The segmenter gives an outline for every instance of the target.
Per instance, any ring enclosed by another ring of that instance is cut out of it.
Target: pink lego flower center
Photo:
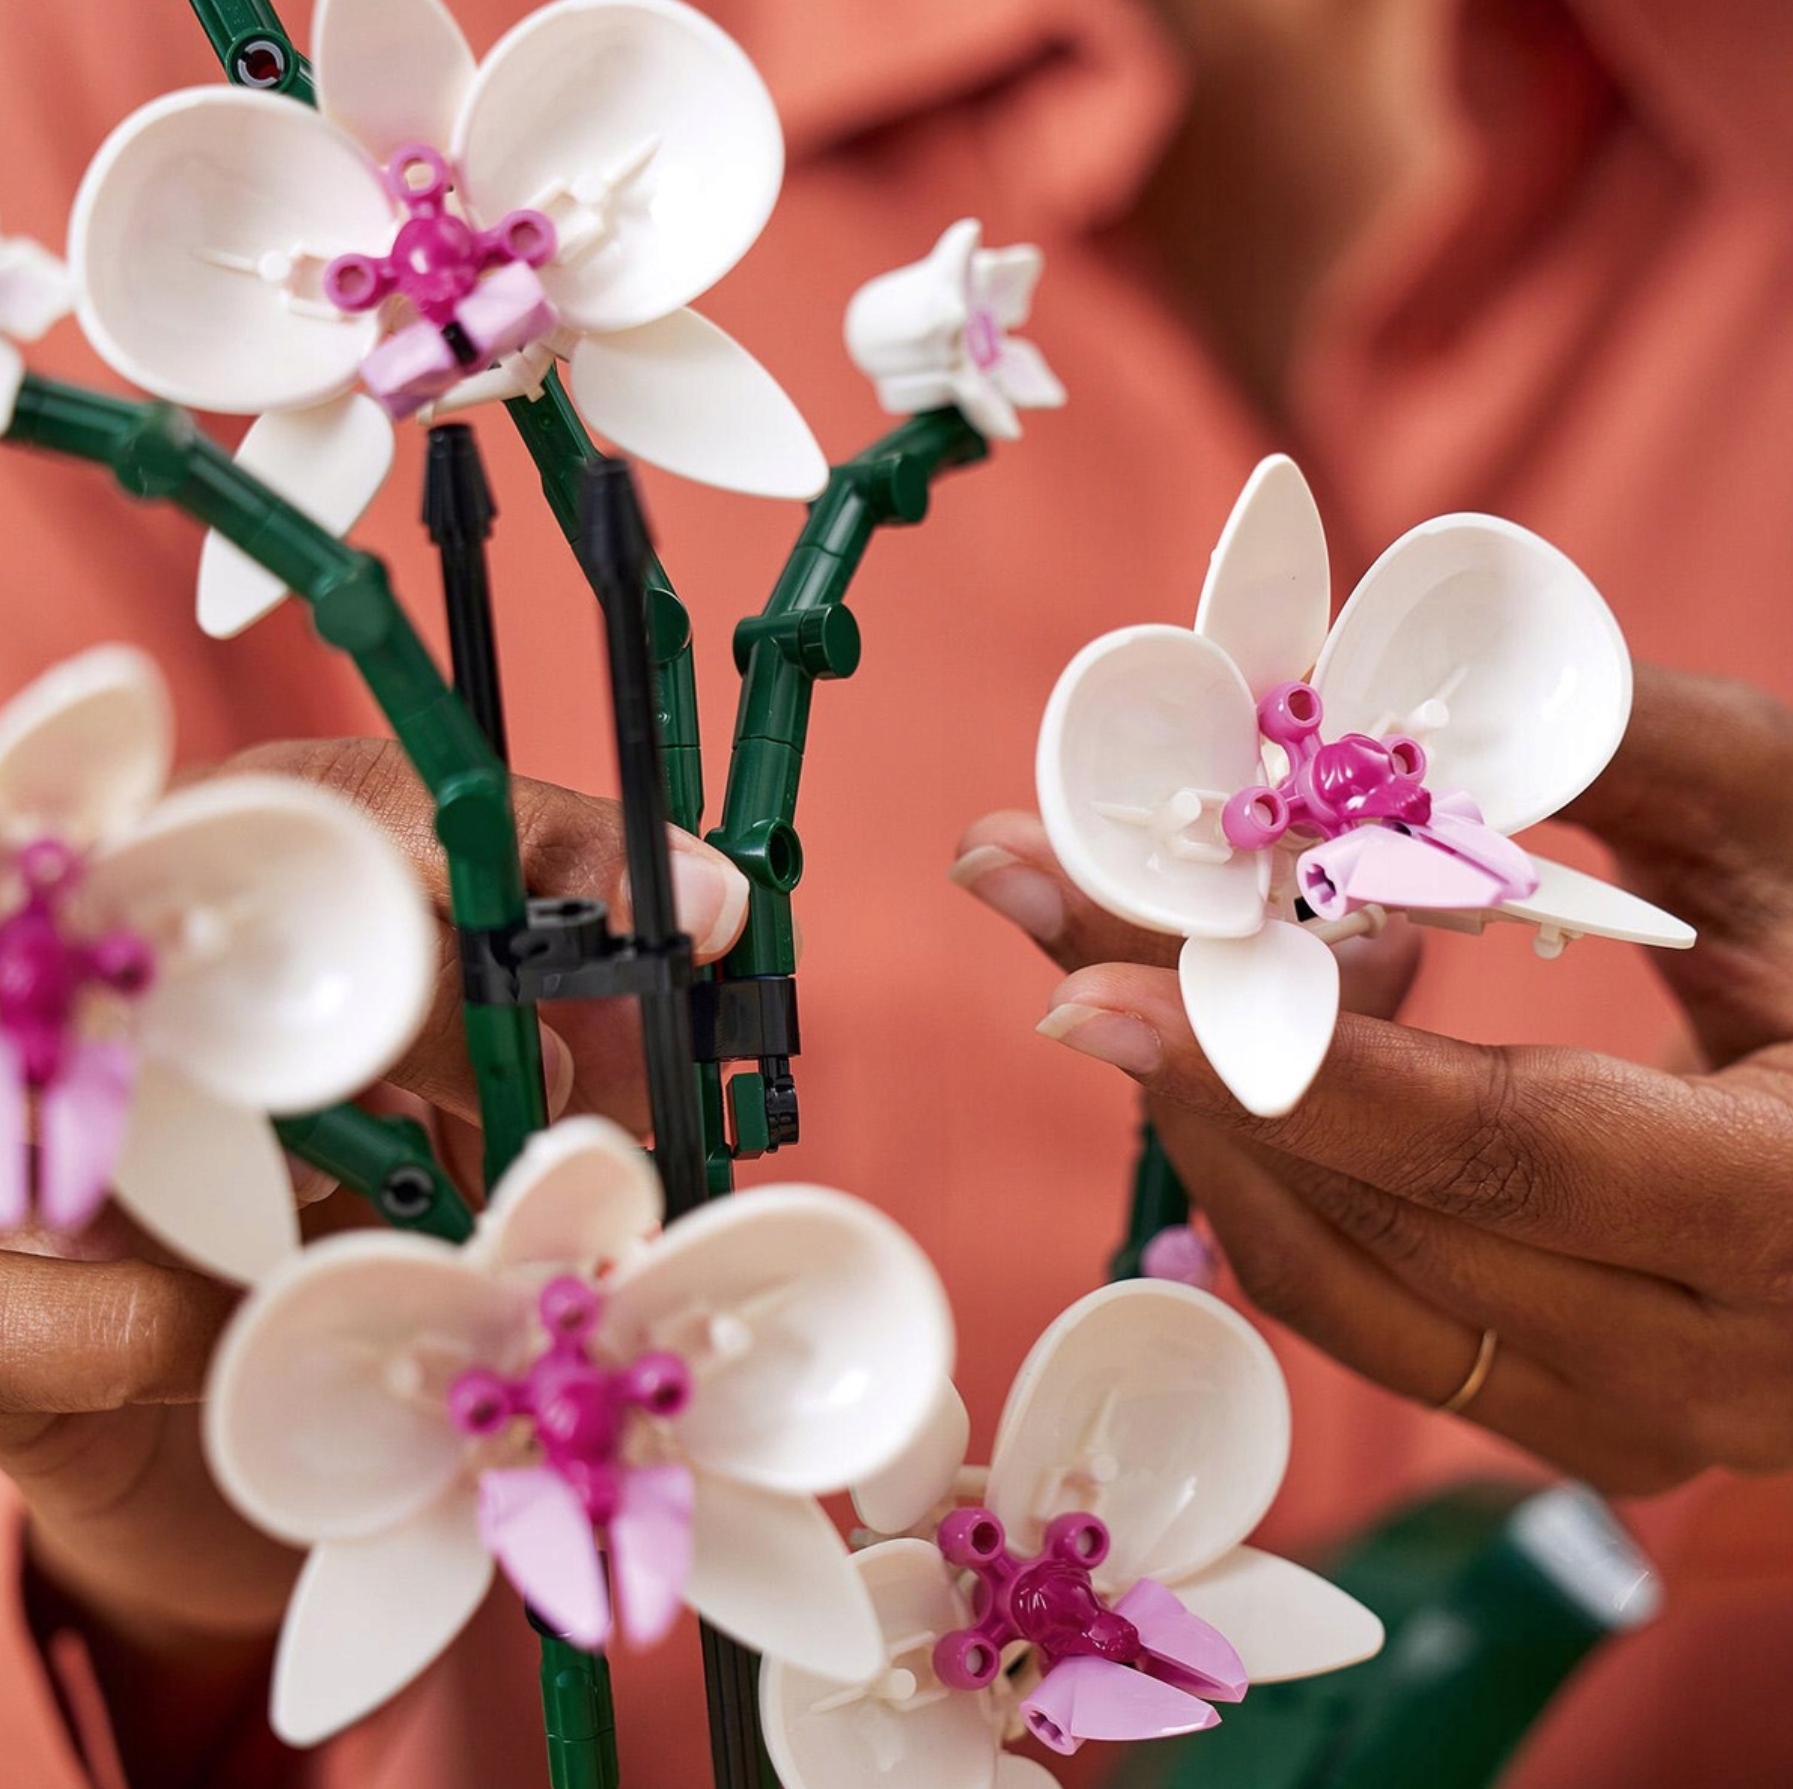
[[[1002,332],[992,308],[982,305],[973,305],[964,331],[965,346],[975,367],[986,373],[990,372],[1000,360],[1002,351]]]

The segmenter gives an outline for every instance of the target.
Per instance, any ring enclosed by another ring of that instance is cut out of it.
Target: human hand
[[[1660,1490],[1710,1465],[1773,1471],[1793,1462],[1793,714],[1747,686],[1640,669],[1630,732],[1605,776],[1564,814],[1607,841],[1625,884],[1699,928],[1695,949],[1651,956],[1685,1011],[1709,1067],[1681,1076],[1577,1049],[1474,1046],[1347,1010],[1313,1089],[1286,1118],[1253,1118],[1221,1086],[1189,1032],[1172,965],[1177,941],[1140,934],[1092,906],[1060,873],[1032,816],[994,815],[969,830],[955,877],[1034,934],[1072,975],[1055,990],[1044,1033],[1124,1070],[1143,1086],[1165,1148],[1215,1227],[1246,1290],[1260,1305],[1360,1372],[1418,1401],[1440,1404],[1466,1381],[1486,1329],[1500,1336],[1492,1370],[1464,1414],[1613,1492]],[[1391,1014],[1412,962],[1393,939],[1346,971],[1346,1004]]]
[[[71,1243],[36,1233],[10,1238],[0,1254],[0,1468],[23,1493],[46,1623],[76,1622],[94,1650],[134,1786],[187,1783],[231,1716],[262,1691],[272,1643],[300,1557],[247,1525],[213,1488],[200,1453],[198,1406],[212,1345],[235,1302],[235,1292],[178,1263],[114,1209]],[[292,775],[333,788],[365,807],[395,836],[442,916],[442,970],[429,1022],[389,1081],[439,1114],[451,1170],[476,1184],[478,1100],[461,1030],[459,963],[446,913],[446,873],[427,796],[394,744],[356,739],[258,747],[220,769]],[[532,893],[595,896],[618,906],[625,864],[618,806],[519,778],[513,790],[526,877]],[[559,1008],[544,1043],[551,1108],[601,1111],[641,1129],[646,1099],[632,1012],[612,1002]],[[719,854],[684,834],[674,834],[674,894],[701,961],[718,957],[740,932],[748,902],[746,880]]]

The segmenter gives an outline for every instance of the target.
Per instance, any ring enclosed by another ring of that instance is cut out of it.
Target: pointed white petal
[[[931,1415],[908,1448],[881,1472],[852,1485],[853,1505],[862,1522],[876,1532],[895,1535],[906,1532],[949,1496],[954,1479],[966,1459],[970,1417],[952,1381],[943,1380]]]
[[[682,1355],[696,1382],[690,1405],[672,1422],[679,1445],[696,1466],[774,1490],[818,1493],[837,1490],[890,1464],[934,1412],[940,1383],[952,1370],[953,1334],[949,1307],[933,1267],[912,1240],[884,1214],[854,1198],[815,1187],[772,1185],[711,1204],[681,1219],[619,1274],[609,1290],[600,1335],[613,1357],[624,1360],[653,1347]]]
[[[420,143],[446,153],[475,70],[475,59],[451,13],[437,0],[320,0],[313,17],[311,39],[319,110],[351,136],[382,166],[399,147]]]
[[[1044,267],[1044,255],[1036,245],[1022,244],[980,252],[973,257],[971,272],[973,293],[990,306],[997,322],[1004,330],[1019,328],[1028,321],[1033,293]]]
[[[312,1550],[288,1606],[274,1669],[272,1720],[278,1736],[296,1747],[317,1744],[386,1702],[430,1665],[450,1644],[482,1602],[492,1577],[493,1562],[478,1539],[471,1493],[445,1497],[398,1529],[364,1539],[331,1541]]]
[[[92,648],[49,669],[0,708],[0,823],[13,843],[50,835],[83,849],[129,825],[146,812],[165,785],[174,757],[174,720],[166,686],[153,660],[133,647],[110,645]]]
[[[1220,1631],[1239,1654],[1254,1685],[1315,1675],[1361,1662],[1380,1651],[1384,1636],[1383,1624],[1372,1611],[1321,1577],[1282,1558],[1240,1546],[1201,1574],[1167,1585],[1191,1612]]]
[[[1000,381],[971,362],[968,356],[962,356],[949,381],[952,401],[976,430],[987,439],[1009,441],[1020,439],[1023,432],[1017,410]],[[894,405],[888,400],[898,382],[888,381],[880,386],[881,401],[887,407],[911,411],[926,406],[909,403]]]
[[[37,243],[23,237],[0,241],[0,334],[18,341],[35,341],[71,310],[75,297],[73,282],[65,263]]]
[[[1306,676],[1326,641],[1331,599],[1328,551],[1323,526],[1311,491],[1295,462],[1277,454],[1258,464],[1237,501],[1210,561],[1197,612],[1196,630],[1228,652],[1258,701],[1276,683]]]
[[[1429,756],[1427,784],[1436,791],[1464,790],[1479,804],[1489,825],[1504,833],[1517,832],[1556,811],[1597,777],[1623,737],[1632,698],[1630,661],[1617,622],[1591,582],[1564,554],[1529,531],[1497,518],[1462,514],[1429,521],[1396,541],[1372,567],[1340,615],[1315,671],[1329,739],[1347,731],[1419,733]],[[1436,702],[1449,713],[1442,727],[1422,710]]]
[[[516,1368],[534,1333],[528,1295],[474,1272],[451,1245],[420,1235],[362,1231],[326,1238],[291,1259],[258,1287],[222,1337],[213,1361],[205,1413],[205,1446],[214,1478],[235,1504],[259,1526],[294,1543],[373,1536],[413,1517],[469,1475],[469,1442],[452,1425],[447,1400],[455,1376],[474,1365],[505,1373]]]
[[[95,857],[80,900],[96,929],[125,925],[147,937],[156,953],[156,980],[137,1006],[137,1039],[146,1054],[162,1056],[221,1097],[278,1114],[310,1111],[350,1096],[378,1077],[407,1047],[426,1015],[439,960],[434,921],[396,845],[376,823],[346,799],[292,779],[242,775],[191,786],[167,798],[129,838]]]
[[[820,1506],[810,1498],[786,1496],[699,1471],[695,1476],[694,1555],[686,1600],[701,1616],[755,1652],[846,1683],[869,1678],[882,1664],[883,1646],[872,1604],[843,1541]]]
[[[124,1146],[114,1170],[115,1195],[147,1230],[192,1262],[228,1280],[251,1283],[262,1279],[299,1250],[300,1240],[291,1179],[276,1135],[264,1113],[218,1099],[167,1064],[149,1058],[140,1062]]]
[[[1067,400],[1066,389],[1051,370],[1040,350],[1028,341],[1012,338],[1004,342],[994,372],[995,379],[1010,403],[1020,408],[1053,408],[1063,406]]]
[[[1186,1012],[1195,1035],[1218,1076],[1246,1109],[1262,1117],[1281,1116],[1299,1102],[1324,1060],[1337,1022],[1340,974],[1330,947],[1298,925],[1273,919],[1254,937],[1239,940],[1190,938],[1179,958],[1179,979]]]
[[[968,217],[950,226],[925,259],[870,280],[855,293],[845,313],[845,338],[850,356],[858,367],[877,382],[885,407],[900,412],[929,408],[950,400],[951,378],[963,357],[962,334],[969,317],[970,266],[981,237],[981,223]]]
[[[1017,1376],[1001,1417],[986,1498],[1019,1551],[1036,1552],[1052,1516],[1079,1510],[1094,1514],[1109,1526],[1113,1548],[1096,1575],[1099,1584],[1123,1590],[1144,1576],[1165,1580],[1189,1575],[1232,1549],[1262,1519],[1282,1479],[1289,1445],[1289,1406],[1282,1375],[1266,1342],[1243,1317],[1212,1295],[1168,1282],[1137,1280],[1105,1287],[1072,1305],[1037,1341]]]
[[[537,1266],[593,1278],[602,1264],[620,1262],[659,1227],[662,1209],[661,1187],[649,1159],[628,1133],[608,1119],[574,1116],[533,1135],[498,1182],[466,1252],[469,1259],[492,1272]]]
[[[1000,1738],[992,1697],[986,1692],[936,1694],[930,1657],[933,1640],[970,1622],[970,1614],[936,1548],[924,1542],[898,1539],[856,1554],[851,1562],[869,1593],[883,1635],[884,1665],[856,1696],[838,1681],[769,1659],[761,1671],[760,1694],[763,1730],[772,1762],[784,1789],[895,1789],[896,1785],[926,1785],[928,1789],[993,1789]],[[1032,1789],[1024,1777],[1015,1789]]]
[[[829,476],[826,460],[799,411],[769,373],[729,336],[691,311],[679,311],[642,327],[579,339],[571,364],[573,395],[591,427],[624,450],[687,478],[754,495],[806,499],[820,491]]]
[[[304,409],[270,412],[253,423],[235,457],[238,464],[339,538],[355,525],[384,482],[393,460],[394,427],[376,401],[362,394],[352,392]],[[214,638],[232,638],[271,611],[286,595],[286,585],[236,545],[214,531],[207,533],[200,563],[198,617],[201,628]]]
[[[1603,880],[1532,854],[1530,858],[1539,875],[1539,884],[1532,896],[1504,901],[1496,911],[1498,916],[1513,918],[1571,937],[1594,936],[1665,948],[1686,949],[1697,941],[1694,928],[1663,910]]]
[[[230,87],[206,87],[168,95],[133,114],[107,139],[85,175],[70,221],[70,263],[78,286],[80,323],[99,352],[124,377],[166,399],[204,409],[247,414],[320,402],[347,389],[382,327],[375,312],[348,318],[322,299],[319,284],[327,262],[344,252],[383,253],[395,232],[392,208],[371,164],[351,139],[307,106],[282,96]]]
[[[622,330],[668,315],[711,287],[756,240],[776,200],[783,173],[783,138],[770,94],[740,47],[695,9],[658,0],[563,0],[531,12],[487,55],[469,95],[457,135],[456,154],[468,208],[487,227],[516,207],[540,207],[557,224],[561,251],[541,272],[545,288],[567,324],[590,330]]]
[[[1270,872],[1269,853],[1230,851],[1220,829],[1220,810],[1234,792],[1263,781],[1255,709],[1243,679],[1221,648],[1183,628],[1147,624],[1107,634],[1082,650],[1060,676],[1042,722],[1035,769],[1041,812],[1051,843],[1068,876],[1100,906],[1150,930],[1186,935],[1245,938],[1262,927]]]
[[[18,397],[26,372],[25,362],[22,356],[10,342],[0,338],[0,435],[11,427]]]

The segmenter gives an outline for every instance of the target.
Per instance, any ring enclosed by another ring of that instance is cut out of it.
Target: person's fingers
[[[1463,1385],[1477,1357],[1481,1329],[1435,1307],[1335,1230],[1225,1136],[1187,1109],[1156,1099],[1150,1108],[1162,1142],[1186,1184],[1199,1188],[1201,1205],[1245,1291],[1255,1303],[1343,1364],[1404,1396],[1435,1407]],[[1609,1490],[1639,1493],[1664,1489],[1689,1475],[1699,1462],[1679,1449],[1639,1435],[1610,1411],[1582,1396],[1516,1346],[1502,1346],[1488,1379],[1462,1414]]]
[[[1174,974],[1131,965],[1107,964],[1079,971],[1056,989],[1042,1033],[1132,1074],[1147,1090],[1237,1134],[1534,1246],[1656,1274],[1729,1297],[1757,1285],[1766,1299],[1785,1283],[1789,1264],[1784,1192],[1793,1155],[1793,1104],[1763,1071],[1689,1080],[1588,1052],[1472,1045],[1362,1016],[1342,1013],[1327,1061],[1294,1112],[1273,1120],[1248,1114],[1220,1082],[1191,1034]]]

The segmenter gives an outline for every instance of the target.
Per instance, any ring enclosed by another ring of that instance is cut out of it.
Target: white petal
[[[1306,1092],[1329,1050],[1339,1010],[1339,970],[1331,947],[1296,924],[1274,919],[1251,939],[1187,939],[1179,960],[1179,982],[1190,1026],[1216,1073],[1246,1109],[1265,1118],[1290,1112]]]
[[[319,281],[328,262],[344,252],[383,254],[394,233],[393,208],[371,165],[351,139],[307,106],[282,96],[230,87],[206,87],[170,94],[133,113],[103,144],[82,182],[70,221],[70,250],[82,327],[104,358],[126,378],[166,399],[204,409],[248,414],[321,402],[346,390],[383,327],[376,313],[346,316],[322,299]],[[257,270],[280,271],[267,257],[283,257],[295,265],[295,294]]]
[[[383,484],[392,463],[395,442],[392,424],[376,401],[353,391],[312,407],[267,413],[252,425],[235,456],[237,464],[339,538],[355,525]],[[285,584],[235,544],[216,532],[207,532],[200,563],[197,617],[203,630],[215,638],[232,638],[271,611],[288,593]]]
[[[970,1417],[952,1381],[942,1380],[933,1411],[908,1448],[880,1473],[852,1485],[853,1504],[861,1521],[876,1532],[895,1535],[908,1531],[948,1496],[958,1471],[966,1460]]]
[[[1217,1628],[1240,1655],[1253,1684],[1290,1680],[1343,1668],[1376,1655],[1384,1641],[1383,1625],[1373,1612],[1325,1579],[1282,1558],[1240,1546],[1203,1573],[1168,1585],[1193,1614]]]
[[[446,154],[475,71],[475,59],[451,13],[437,0],[320,0],[313,17],[311,40],[319,110],[352,137],[378,162],[385,165],[399,147],[420,143]]]
[[[969,317],[970,266],[981,237],[982,225],[971,217],[952,224],[925,259],[870,280],[850,299],[845,318],[845,341],[854,364],[878,383],[885,407],[901,412],[932,407],[948,400],[945,395],[924,395],[935,390],[945,393],[963,358],[962,334]],[[900,381],[921,377],[933,382],[911,401],[904,401]]]
[[[23,237],[0,241],[0,333],[17,341],[35,341],[72,308],[75,296],[73,281],[64,263],[37,243]]]
[[[78,847],[87,847],[131,824],[146,812],[165,785],[173,761],[174,721],[166,686],[153,660],[133,647],[111,645],[92,648],[49,669],[0,708],[0,818],[14,843],[50,834]]]
[[[1185,935],[1245,937],[1263,925],[1270,872],[1269,853],[1230,851],[1220,830],[1219,810],[1236,791],[1263,781],[1255,710],[1245,683],[1222,649],[1183,628],[1149,624],[1109,633],[1083,649],[1060,676],[1042,722],[1035,770],[1041,812],[1052,845],[1068,876],[1100,906],[1150,930]],[[1189,803],[1198,800],[1199,818],[1185,821]]]
[[[295,1746],[315,1745],[383,1704],[431,1664],[449,1645],[478,1608],[492,1579],[492,1561],[477,1537],[471,1493],[446,1497],[396,1530],[364,1539],[331,1541],[312,1550],[289,1603],[274,1669],[272,1720],[279,1737]]]
[[[1019,439],[1023,433],[1018,413],[998,379],[978,367],[965,355],[950,380],[952,400],[976,430],[988,439],[1010,441]],[[887,400],[895,382],[886,381],[880,387],[881,400],[887,409],[893,407]],[[903,405],[899,408],[912,409],[920,406]]]
[[[917,1245],[883,1213],[846,1195],[814,1187],[772,1185],[708,1205],[675,1222],[610,1288],[600,1333],[605,1347],[620,1359],[657,1347],[682,1355],[696,1380],[693,1398],[673,1424],[680,1447],[701,1468],[785,1492],[827,1492],[877,1473],[897,1456],[934,1412],[940,1381],[952,1371],[952,1317],[937,1275]]]
[[[1006,330],[1020,327],[1028,321],[1033,293],[1044,267],[1044,255],[1036,245],[1020,244],[980,252],[972,258],[971,281],[974,294],[990,306],[999,325]]]
[[[1196,630],[1228,652],[1258,701],[1274,684],[1307,675],[1327,638],[1331,599],[1328,550],[1320,515],[1306,480],[1292,459],[1276,454],[1259,463],[1237,500],[1210,561],[1197,612]]]
[[[777,196],[783,173],[783,139],[772,99],[746,55],[725,33],[690,7],[663,0],[561,0],[532,12],[503,38],[482,64],[457,131],[456,154],[468,208],[487,227],[516,207],[544,209],[561,232],[561,252],[541,271],[544,286],[566,323],[585,330],[621,330],[667,316],[712,286],[758,238]],[[605,232],[581,250],[579,234],[594,229]]]
[[[1008,401],[1019,408],[1053,408],[1063,406],[1067,400],[1066,390],[1048,365],[1041,351],[1029,341],[1010,338],[1004,341],[994,372],[995,379]]]
[[[994,1789],[1058,1789],[1058,1780],[1040,1764],[1033,1760],[1013,1753],[1003,1752],[998,1758]]]
[[[621,1261],[659,1227],[662,1209],[661,1187],[648,1157],[627,1132],[607,1119],[575,1116],[533,1135],[497,1184],[466,1251],[468,1258],[487,1271],[537,1266],[593,1278],[602,1263]]]
[[[1694,928],[1663,910],[1600,879],[1530,853],[1540,883],[1532,896],[1504,901],[1495,913],[1572,937],[1595,936],[1664,948],[1686,949],[1697,941]]]
[[[464,1475],[470,1447],[450,1419],[446,1394],[458,1372],[476,1364],[504,1373],[518,1366],[533,1333],[528,1297],[474,1271],[451,1245],[421,1235],[360,1231],[324,1239],[290,1260],[259,1286],[228,1327],[213,1359],[204,1418],[207,1456],[217,1484],[256,1525],[295,1543],[374,1536],[423,1511]]]
[[[265,1277],[299,1249],[300,1239],[291,1179],[276,1133],[263,1113],[220,1100],[164,1062],[140,1061],[124,1146],[114,1170],[115,1195],[150,1232],[196,1264],[229,1280],[252,1283]]]
[[[1210,1294],[1167,1282],[1131,1281],[1103,1288],[1070,1307],[1037,1341],[1018,1374],[1001,1417],[986,1497],[1018,1551],[1037,1552],[1051,1517],[1079,1510],[1099,1517],[1111,1530],[1112,1550],[1096,1574],[1099,1584],[1124,1589],[1142,1577],[1181,1578],[1225,1554],[1262,1519],[1282,1479],[1289,1446],[1289,1405],[1282,1375],[1266,1342],[1242,1316]]]
[[[679,311],[642,327],[581,338],[571,360],[572,393],[591,427],[622,449],[684,477],[753,495],[806,499],[820,491],[829,476],[826,460],[795,405],[767,371],[729,336],[691,311]]]
[[[843,1682],[870,1678],[882,1663],[883,1647],[873,1607],[845,1545],[821,1507],[809,1498],[787,1496],[700,1472],[695,1475],[694,1556],[686,1600],[701,1616],[755,1652]]]
[[[1416,733],[1426,746],[1430,788],[1467,791],[1497,831],[1513,833],[1553,813],[1595,779],[1623,738],[1631,701],[1631,667],[1619,626],[1594,586],[1564,554],[1529,531],[1494,517],[1463,515],[1438,518],[1401,537],[1373,566],[1341,613],[1315,671],[1329,739],[1347,731]],[[1425,709],[1440,701],[1449,717],[1441,727]]]
[[[221,1097],[278,1114],[310,1111],[346,1098],[376,1079],[407,1047],[426,1015],[438,965],[434,921],[396,845],[376,823],[347,799],[293,779],[240,775],[192,786],[168,797],[128,839],[95,857],[81,899],[96,928],[123,924],[146,935],[157,952],[156,980],[137,1006],[138,1040],[145,1053],[163,1056]]]
[[[897,1785],[926,1785],[926,1789],[993,1789],[1000,1738],[992,1697],[987,1692],[934,1694],[930,1653],[935,1638],[969,1624],[971,1615],[937,1549],[921,1541],[898,1539],[854,1555],[852,1563],[870,1595],[883,1638],[885,1663],[858,1696],[843,1691],[840,1681],[769,1660],[760,1672],[762,1726],[771,1760],[783,1789],[893,1789]],[[901,1694],[910,1684],[896,1673],[905,1673],[922,1693]]]
[[[23,358],[11,343],[0,337],[0,435],[11,427],[18,397],[27,370]]]

